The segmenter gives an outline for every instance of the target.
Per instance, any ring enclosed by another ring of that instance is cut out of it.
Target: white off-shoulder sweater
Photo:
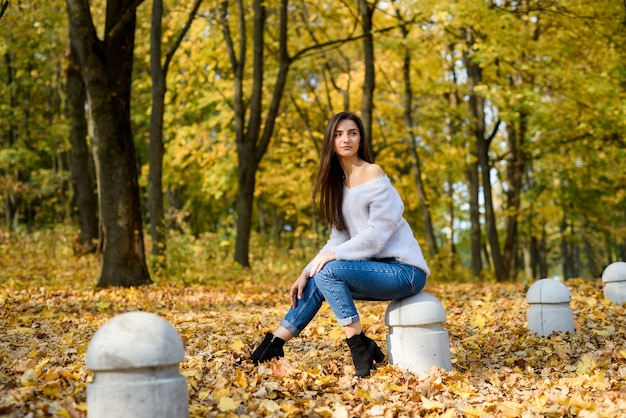
[[[403,216],[404,205],[399,195],[387,176],[382,176],[350,188],[344,186],[344,190],[342,210],[346,224],[348,230],[340,231],[333,227],[329,239],[319,253],[334,251],[338,260],[359,260],[393,258],[403,263],[418,267],[428,275],[430,272],[420,247],[412,232],[411,228]],[[310,271],[310,262],[304,270]]]

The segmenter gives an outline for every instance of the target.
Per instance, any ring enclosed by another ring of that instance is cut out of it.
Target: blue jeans
[[[296,336],[306,327],[318,312],[324,300],[328,302],[337,319],[339,325],[344,326],[359,321],[359,316],[357,312],[354,300],[365,300],[380,301],[404,298],[416,294],[425,286],[426,274],[419,268],[390,259],[374,260],[348,261],[336,260],[328,262],[313,278],[309,279],[304,289],[301,299],[297,301],[296,307],[290,309],[280,324]]]

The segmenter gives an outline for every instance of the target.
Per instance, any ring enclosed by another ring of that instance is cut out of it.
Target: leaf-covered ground
[[[412,416],[481,417],[617,417],[626,415],[626,309],[604,301],[601,279],[575,279],[566,283],[571,292],[576,331],[574,335],[559,333],[547,338],[536,338],[526,327],[525,287],[517,284],[427,284],[426,290],[437,297],[446,308],[453,371],[434,370],[422,377],[385,364],[366,379],[355,379],[347,345],[328,308],[300,337],[287,344],[285,358],[256,367],[251,364],[235,365],[236,361],[247,357],[265,331],[273,329],[287,308],[287,291],[294,273],[270,266],[261,272],[227,272],[216,265],[206,264],[213,277],[204,284],[157,284],[134,289],[95,290],[92,283],[98,264],[95,257],[74,258],[70,245],[36,245],[34,241],[20,242],[0,237],[0,417],[85,417],[87,412],[86,389],[92,376],[85,366],[85,354],[91,338],[99,327],[119,313],[140,310],[159,314],[176,328],[184,343],[187,355],[180,372],[188,379],[191,417],[269,416],[304,417],[408,417]],[[386,328],[383,321],[387,303],[359,303],[361,316],[369,335],[385,350]],[[229,280],[219,280],[219,275],[229,276]]]

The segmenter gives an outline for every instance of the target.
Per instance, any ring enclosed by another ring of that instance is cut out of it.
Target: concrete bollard
[[[571,300],[571,296],[567,287],[559,280],[546,278],[537,281],[530,287],[527,293],[526,300],[529,305],[527,312],[527,319],[529,329],[541,337],[548,336],[554,332],[562,331],[567,332],[574,333],[574,325],[572,309],[568,306]]]
[[[387,308],[385,316],[385,324],[390,328],[386,339],[389,363],[418,374],[423,374],[427,372],[434,366],[447,370],[452,369],[448,332],[442,328],[446,318],[445,310],[437,298],[423,291],[415,295],[402,299],[392,300]]]
[[[602,280],[604,284],[604,294],[605,298],[610,300],[614,304],[620,304],[626,301],[626,262],[615,262],[608,265],[602,273]]]
[[[93,380],[87,387],[88,418],[187,418],[189,414],[189,398],[186,378],[179,374],[179,363],[184,361],[184,349],[182,341],[174,328],[166,321],[154,314],[143,312],[131,312],[117,316],[106,323],[93,335],[87,350],[86,361],[87,369],[93,371]]]

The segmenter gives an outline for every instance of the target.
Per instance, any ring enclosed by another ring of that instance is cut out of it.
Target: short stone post
[[[182,341],[175,329],[165,320],[154,314],[143,312],[132,312],[122,314],[105,323],[93,336],[87,350],[86,361],[87,369],[93,371],[93,381],[87,385],[88,418],[187,418],[189,414],[189,398],[186,378],[179,374],[179,363],[184,361],[184,349]]]
[[[385,318],[385,324],[390,328],[386,339],[389,363],[418,374],[423,374],[427,372],[434,366],[447,370],[452,369],[448,332],[442,328],[447,316],[441,303],[434,296],[424,291],[406,298],[391,301],[386,311]]]
[[[615,262],[608,265],[603,272],[602,276],[602,280],[604,284],[604,294],[605,298],[610,300],[614,304],[620,304],[626,301],[626,262]]]
[[[574,333],[574,322],[572,309],[568,306],[571,300],[571,296],[567,287],[559,280],[546,278],[537,281],[530,287],[527,293],[526,300],[529,305],[527,312],[527,319],[529,329],[541,337],[548,336],[554,332],[562,331],[567,332]]]

